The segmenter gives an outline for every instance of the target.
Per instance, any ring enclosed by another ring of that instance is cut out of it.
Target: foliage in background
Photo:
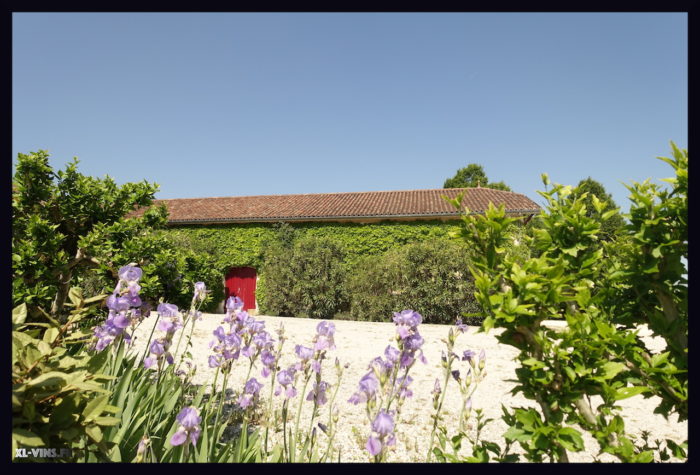
[[[265,275],[265,290],[262,303],[258,298],[263,313],[285,316],[296,316],[301,314],[313,318],[330,318],[347,307],[348,298],[345,287],[344,249],[338,242],[330,238],[305,235],[295,240],[285,239],[287,228],[282,228],[280,239],[268,241],[265,251],[265,258],[261,273]]]
[[[473,163],[467,166],[458,170],[454,177],[447,179],[444,183],[443,188],[469,188],[478,187],[489,188],[507,191],[513,191],[503,181],[497,182],[489,182],[488,178],[484,170],[482,165]]]
[[[66,322],[67,314],[64,308],[70,287],[75,284],[78,277],[86,275],[90,268],[101,265],[115,268],[114,264],[101,261],[90,245],[96,242],[108,242],[116,248],[120,247],[123,229],[129,229],[134,234],[165,223],[164,210],[157,207],[150,209],[143,217],[126,224],[125,215],[136,207],[150,205],[158,185],[146,182],[117,185],[109,176],[102,179],[83,175],[77,171],[77,158],[68,164],[65,170],[54,172],[48,161],[49,155],[45,150],[35,153],[19,154],[13,181],[12,210],[13,305],[27,304],[30,322],[42,319],[40,308],[48,312],[52,318]]]
[[[477,288],[476,297],[488,315],[482,329],[503,328],[498,341],[519,348],[518,386],[513,390],[538,403],[539,409],[520,407],[504,412],[504,420],[509,426],[505,439],[519,443],[529,461],[568,461],[568,451],[584,451],[584,443],[576,424],[590,432],[602,449],[626,462],[654,461],[654,452],[646,443],[638,448],[626,434],[617,401],[640,394],[659,396],[662,401],[656,411],[668,417],[673,410],[681,420],[687,419],[687,284],[683,259],[687,260],[687,152],[673,146],[674,159],[661,158],[674,167],[677,177],[666,180],[672,187],[664,190],[647,182],[629,187],[633,201],[622,251],[618,243],[601,240],[601,223],[617,213],[594,196],[591,201],[600,219],[587,216],[583,193],[576,196],[571,187],[554,185],[552,190],[540,193],[549,203],[540,215],[541,227],[535,231],[534,245],[539,249],[539,256],[520,263],[503,251],[513,220],[506,216],[503,207],[487,209],[486,215],[464,215],[464,238],[476,248],[472,270]],[[668,343],[668,351],[653,355],[633,329],[638,323],[646,323]],[[561,334],[540,325],[557,315],[565,316],[569,328]],[[677,457],[685,457],[684,445],[668,439],[663,449],[657,444],[660,459],[668,448]],[[596,408],[589,403],[593,395],[603,399]],[[546,187],[549,178],[542,176]]]
[[[610,240],[621,234],[625,225],[624,217],[618,212],[614,213],[605,220],[602,220],[593,203],[593,196],[606,205],[604,209],[611,210],[616,210],[618,207],[609,193],[607,193],[603,185],[590,177],[581,180],[572,192],[572,198],[576,198],[580,197],[585,205],[587,216],[601,221],[601,230],[600,235],[601,239]],[[586,192],[587,196],[583,196]]]
[[[353,319],[363,321],[385,321],[395,308],[410,308],[422,313],[425,323],[451,323],[465,313],[476,313],[481,310],[473,295],[473,280],[469,274],[470,252],[464,245],[444,240],[434,240],[405,245],[391,250],[379,256],[369,256],[353,267],[347,284],[351,305],[350,311]],[[477,316],[471,318],[471,322],[481,322]]]

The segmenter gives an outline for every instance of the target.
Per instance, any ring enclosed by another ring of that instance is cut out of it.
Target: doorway
[[[225,278],[225,285],[226,299],[231,296],[238,297],[243,300],[244,304],[243,310],[256,309],[255,293],[257,277],[255,268],[250,267],[236,267],[230,269]]]

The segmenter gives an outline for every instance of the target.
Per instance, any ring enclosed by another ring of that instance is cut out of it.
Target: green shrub
[[[518,442],[529,462],[569,462],[568,451],[583,451],[584,443],[579,428],[587,431],[599,443],[601,452],[613,454],[623,462],[648,462],[668,459],[670,450],[675,457],[685,458],[687,442],[681,444],[669,439],[650,446],[642,435],[643,444],[636,445],[625,431],[625,424],[618,401],[640,395],[657,398],[655,411],[667,418],[675,412],[680,422],[688,418],[688,307],[687,268],[688,234],[687,203],[688,153],[672,144],[673,158],[658,157],[673,167],[676,176],[663,180],[671,186],[654,185],[648,180],[628,186],[632,202],[625,226],[618,237],[609,240],[601,223],[614,218],[619,211],[607,209],[609,204],[593,195],[589,201],[595,213],[588,212],[587,194],[577,194],[575,188],[557,184],[540,193],[547,201],[533,240],[540,254],[523,262],[503,251],[514,220],[506,216],[504,208],[491,205],[484,215],[464,214],[464,237],[476,251],[472,268],[477,298],[487,314],[482,329],[500,328],[499,342],[519,350],[518,386],[513,391],[537,403],[539,411],[531,407],[504,408],[503,420],[510,428],[505,434],[508,443]],[[665,340],[667,348],[656,353],[638,336],[639,324],[648,324],[654,335]],[[566,318],[566,331],[556,332],[541,323],[557,316]],[[542,177],[546,189],[551,184],[546,174]],[[460,198],[452,201],[460,209]],[[593,397],[601,399],[591,406]]]
[[[13,305],[27,304],[28,321],[46,321],[38,309],[48,310],[52,318],[65,322],[69,313],[64,307],[70,287],[97,266],[117,270],[99,254],[96,246],[104,250],[120,249],[126,239],[166,223],[167,213],[163,207],[153,207],[140,218],[127,220],[124,216],[138,206],[150,205],[159,186],[147,182],[129,183],[119,186],[110,177],[98,178],[83,175],[77,171],[77,158],[69,163],[64,170],[54,171],[49,164],[49,154],[45,151],[19,155],[13,179],[12,202],[12,233]]]
[[[281,238],[269,241],[264,252],[264,262],[261,274],[265,276],[264,292],[258,294],[258,301],[263,313],[285,316],[304,316],[314,318],[331,318],[337,313],[347,309],[348,301],[345,285],[345,268],[343,264],[345,253],[341,245],[333,239],[311,236],[303,236],[293,241]]]
[[[63,449],[73,447],[72,453],[63,459],[67,461],[75,461],[89,450],[104,460],[112,444],[103,439],[103,430],[119,422],[118,418],[119,408],[108,404],[110,392],[106,387],[107,377],[99,370],[104,364],[106,353],[91,355],[84,351],[78,351],[90,333],[82,331],[71,331],[86,315],[86,309],[106,297],[102,294],[84,301],[79,289],[71,288],[69,292],[70,306],[74,308],[66,324],[53,326],[46,324],[26,323],[27,307],[25,303],[14,309],[12,317],[12,459],[18,455],[17,449],[48,448]],[[40,326],[48,328],[40,338],[37,330]]]
[[[435,240],[411,244],[391,250],[381,256],[369,256],[356,265],[351,273],[348,283],[348,291],[351,297],[350,311],[353,318],[359,320],[379,321],[388,319],[397,309],[411,308],[422,314],[425,323],[452,323],[465,313],[477,313],[481,310],[473,295],[474,287],[469,271],[469,251],[465,246],[444,240]],[[471,316],[464,321],[477,324],[480,320],[478,316]]]

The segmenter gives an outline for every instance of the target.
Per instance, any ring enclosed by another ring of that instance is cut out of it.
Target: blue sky
[[[687,13],[170,13],[14,13],[13,18],[13,155],[46,148],[56,169],[77,155],[82,173],[99,176],[109,174],[119,183],[146,179],[160,184],[159,198],[394,190],[441,188],[444,180],[469,163],[482,163],[490,180],[501,181],[539,202],[540,174],[546,171],[554,182],[573,184],[589,176],[601,182],[623,209],[628,209],[627,191],[621,182],[671,176],[671,168],[652,157],[670,154],[669,139],[687,148]]]

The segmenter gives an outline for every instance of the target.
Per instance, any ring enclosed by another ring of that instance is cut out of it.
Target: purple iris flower
[[[317,351],[321,351],[327,349],[334,349],[335,347],[334,339],[335,327],[334,323],[330,323],[325,321],[321,321],[317,326],[317,334],[314,338],[314,349]]]
[[[388,361],[392,363],[394,363],[398,360],[400,355],[400,351],[396,348],[390,345],[386,348],[384,353]]]
[[[164,318],[158,322],[158,330],[168,333],[175,333],[181,326],[178,320],[171,318]]]
[[[224,329],[222,326],[218,326],[213,332],[213,335],[216,336],[219,341],[219,342],[223,342],[225,340],[226,334]]]
[[[422,316],[418,312],[411,310],[407,309],[399,313],[397,312],[394,313],[393,321],[398,325],[404,325],[408,327],[414,328],[418,326],[422,321]]]
[[[130,301],[125,297],[118,296],[113,294],[108,298],[106,303],[108,308],[117,312],[122,312],[128,310],[130,306]]]
[[[232,296],[227,299],[226,304],[226,309],[230,312],[234,312],[242,309],[244,305],[244,303],[240,298],[235,296]]]
[[[392,415],[388,413],[381,409],[377,415],[372,423],[372,430],[377,433],[383,436],[387,435],[393,432],[394,428],[394,421]]]
[[[296,345],[295,350],[296,355],[302,360],[305,361],[310,359],[313,357],[314,351],[313,349],[300,345]]]
[[[215,355],[210,355],[208,359],[208,364],[210,368],[220,367],[221,362],[219,357]]]
[[[465,360],[470,362],[470,364],[472,360],[476,354],[476,352],[472,350],[465,350],[463,354],[462,360],[464,361]]]
[[[128,292],[131,297],[137,297],[141,289],[141,287],[138,283],[134,282],[130,282],[128,286]]]
[[[416,330],[416,332],[404,339],[404,343],[406,349],[413,350],[418,350],[424,344],[424,340],[420,334]]]
[[[272,352],[268,350],[264,350],[261,354],[261,362],[266,366],[270,366],[274,364],[276,360],[276,355]]]
[[[163,303],[158,305],[157,310],[158,314],[163,317],[177,317],[179,311],[177,306],[173,304]]]
[[[249,315],[246,311],[241,311],[237,313],[236,317],[236,321],[242,325],[247,325],[253,322],[254,320]]]
[[[360,379],[359,386],[359,390],[351,396],[348,402],[357,405],[358,403],[367,401],[375,395],[379,387],[379,382],[373,372],[369,372]]]
[[[199,415],[199,411],[195,407],[189,406],[183,408],[177,416],[177,420],[180,424],[180,427],[170,439],[170,445],[181,445],[189,440],[193,445],[197,444],[197,440],[199,437],[200,429],[199,425],[202,421],[202,419]]]
[[[327,382],[323,381],[319,383],[314,383],[314,387],[308,394],[306,400],[309,401],[314,401],[316,405],[320,406],[326,404],[327,400],[326,392],[330,386]]]
[[[265,324],[263,321],[257,321],[253,319],[252,321],[245,320],[251,334],[257,334],[263,332]]]
[[[108,346],[110,345],[113,340],[109,338],[100,338],[97,342],[95,346],[95,350],[97,351],[101,351]]]
[[[379,376],[390,373],[393,367],[393,362],[389,360],[390,361],[385,361],[380,357],[375,357],[370,363],[368,369],[372,370]]]
[[[333,336],[335,332],[335,327],[334,323],[331,322],[321,321],[317,326],[316,330],[319,335],[328,336]]]
[[[194,407],[190,406],[182,409],[176,418],[181,425],[187,429],[193,429],[201,423],[201,418],[199,415],[198,410]]]
[[[176,418],[180,426],[178,430],[171,438],[170,443],[174,446],[180,445],[189,440],[194,446],[196,444],[201,431],[199,425],[201,422],[201,417],[199,416],[199,412],[195,407],[189,406],[182,409]]]
[[[373,456],[377,455],[381,452],[382,448],[382,444],[380,440],[374,436],[370,436],[367,442],[365,447],[368,452]]]
[[[457,319],[455,324],[459,332],[465,333],[468,331],[468,327],[465,323],[464,325],[461,318],[457,318]]]
[[[263,363],[262,374],[265,378],[269,376],[276,361],[276,355],[272,352],[268,350],[263,350],[261,354],[261,362]]]
[[[294,379],[293,371],[287,370],[283,370],[277,373],[277,380],[281,385],[286,386],[293,383]]]
[[[234,333],[229,333],[231,334],[226,334],[223,339],[224,343],[228,346],[236,348],[240,346],[242,342],[242,340],[238,334]]]
[[[157,355],[162,355],[166,350],[165,346],[162,340],[156,339],[151,343],[150,348],[150,353]]]
[[[129,282],[134,281],[138,281],[142,275],[142,271],[139,267],[128,265],[120,268],[118,272],[119,277],[123,280]]]
[[[246,382],[244,388],[244,392],[248,394],[257,394],[262,387],[263,385],[256,380],[255,378],[252,378]]]
[[[206,286],[204,282],[196,282],[194,285],[194,298],[198,300],[202,301],[205,299],[206,295]]]
[[[407,375],[397,378],[396,385],[399,391],[399,397],[403,399],[404,398],[410,397],[413,395],[412,391],[407,387],[412,383],[413,379],[411,376]]]
[[[253,404],[254,395],[246,394],[244,394],[239,397],[238,402],[239,406],[244,409],[248,407]]]
[[[369,396],[371,396],[375,394],[379,386],[379,382],[373,373],[367,373],[360,379],[359,386],[360,390]]]
[[[121,312],[114,316],[114,317],[112,321],[113,326],[114,326],[121,329],[128,327],[131,323],[129,318],[127,317],[125,312]]]
[[[441,392],[441,387],[440,382],[438,378],[435,379],[434,388],[431,394],[440,394]]]
[[[241,395],[238,400],[238,404],[243,408],[246,408],[252,404],[259,392],[263,385],[254,378],[249,379],[244,386],[244,394]]]
[[[288,400],[296,395],[296,390],[293,386],[294,378],[294,368],[289,368],[289,369],[281,371],[277,373],[277,380],[280,385],[285,388],[285,396]],[[274,394],[279,395],[281,391],[281,387],[279,387]]]
[[[407,352],[405,351],[401,353],[400,362],[400,366],[401,368],[405,368],[411,365],[415,360],[415,359],[412,352]]]
[[[265,331],[261,331],[253,336],[253,342],[258,348],[262,348],[271,346],[274,342],[271,337],[269,333]]]

